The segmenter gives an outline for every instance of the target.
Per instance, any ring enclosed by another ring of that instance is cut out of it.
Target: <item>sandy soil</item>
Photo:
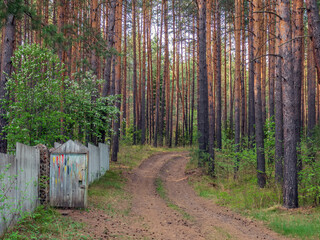
[[[127,190],[133,195],[131,213],[127,216],[120,216],[112,217],[108,216],[100,210],[92,209],[89,211],[67,211],[67,215],[78,221],[85,222],[87,226],[86,232],[95,239],[142,239],[177,240],[228,239],[286,239],[268,229],[260,223],[245,218],[225,208],[216,205],[211,201],[198,197],[188,183],[188,176],[185,172],[185,167],[188,161],[188,153],[163,153],[157,154],[142,162],[142,164],[128,176],[129,180],[127,186]],[[162,180],[168,199],[164,200],[157,194],[155,181],[159,178]],[[176,209],[168,206],[168,202],[174,204]]]

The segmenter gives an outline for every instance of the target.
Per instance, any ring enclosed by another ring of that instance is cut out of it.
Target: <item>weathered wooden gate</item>
[[[85,208],[87,205],[88,179],[88,148],[81,144],[69,140],[68,142],[51,151],[50,162],[50,206],[72,208]]]

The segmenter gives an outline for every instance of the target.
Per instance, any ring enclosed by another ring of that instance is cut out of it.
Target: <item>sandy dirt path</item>
[[[126,189],[132,196],[132,204],[130,213],[126,216],[119,216],[111,217],[106,215],[102,210],[92,209],[89,211],[71,211],[67,214],[77,221],[86,223],[87,227],[86,231],[94,239],[145,239],[168,240],[208,240],[215,239],[219,240],[230,239],[250,240],[251,239],[287,239],[268,229],[260,223],[243,217],[225,208],[218,206],[211,201],[198,197],[188,182],[188,177],[185,173],[185,168],[189,158],[187,152],[179,153],[164,153],[156,154],[142,162],[140,166],[132,172],[128,174],[128,183]],[[166,199],[162,198],[157,191],[157,186],[156,181],[161,181],[166,195]]]
[[[224,208],[218,206],[210,201],[197,196],[192,188],[188,183],[188,178],[185,174],[185,169],[186,165],[189,160],[188,153],[163,153],[155,155],[144,161],[136,171],[130,176],[129,188],[133,195],[133,201],[132,210],[134,214],[142,216],[144,220],[150,228],[148,233],[152,233],[151,238],[158,239],[172,240],[177,239],[280,239],[285,239],[258,223],[244,218]],[[155,180],[161,178],[168,197],[167,202],[159,196],[156,190]],[[168,202],[179,207],[178,211],[168,207]]]

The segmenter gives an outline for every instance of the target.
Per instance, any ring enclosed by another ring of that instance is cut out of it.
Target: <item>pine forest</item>
[[[124,239],[145,239],[228,239],[221,231],[245,239],[261,239],[264,235],[271,239],[282,239],[283,235],[305,239],[320,239],[320,217],[320,29],[319,3],[315,0],[78,0],[0,0],[0,154],[14,153],[17,142],[32,146],[43,144],[49,148],[72,139],[84,144],[110,144],[110,172],[89,186],[89,205],[99,208],[102,196],[110,195],[108,181],[119,181],[113,177],[133,179],[128,182],[134,200],[138,192],[143,196],[141,188],[148,189],[147,185],[134,186],[135,180],[122,172],[134,172],[137,177],[144,167],[154,173],[154,188],[165,206],[181,215],[186,215],[205,226],[207,221],[201,222],[183,202],[171,192],[170,176],[190,184],[174,186],[178,189],[194,189],[201,197],[217,199],[215,203],[265,222],[275,233],[270,230],[254,228],[255,237],[246,232],[240,234],[228,216],[225,225],[217,225],[223,230],[213,233],[208,230],[192,230],[196,226],[184,228],[177,223],[172,223],[172,229],[164,227],[144,234],[128,232]],[[1,189],[1,181],[5,178],[0,170],[0,217],[6,207],[1,207],[7,200],[5,188]],[[297,221],[291,219],[289,209],[302,209]],[[22,230],[18,227],[16,232],[10,230],[3,236],[11,237]],[[287,232],[281,222],[292,226],[296,232]],[[119,239],[110,235],[101,233],[101,239]],[[140,212],[148,211],[133,204],[132,208]],[[75,235],[71,238],[54,235],[59,239],[80,239]],[[156,217],[152,220],[155,225],[162,221]],[[36,235],[38,239],[48,239],[44,236]],[[30,232],[22,239],[30,239]],[[172,171],[168,177],[164,170]],[[145,212],[145,218],[153,216]],[[203,235],[191,235],[201,231]],[[208,237],[209,232],[217,238]],[[160,152],[164,155],[151,155]]]

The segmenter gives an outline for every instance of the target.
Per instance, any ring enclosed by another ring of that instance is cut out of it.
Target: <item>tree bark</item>
[[[253,40],[254,36],[253,31],[253,5],[250,1],[249,16],[249,30],[248,34],[249,34],[248,38],[249,52],[249,121],[248,125],[249,131],[249,138],[250,142],[249,147],[253,147],[255,132],[255,127],[254,129],[255,121],[255,112],[254,85],[254,76],[255,72],[254,67],[255,67],[254,60],[254,48],[253,44],[254,44]]]
[[[123,52],[124,56],[123,57],[123,77],[122,102],[122,123],[125,121],[126,121],[127,115],[127,0],[124,0],[123,5],[124,3],[124,22],[123,26],[124,28],[123,33],[124,31],[123,37],[124,37],[123,41],[124,45]],[[126,125],[124,124],[122,124],[123,133],[124,137],[126,134]]]
[[[263,33],[261,28],[263,25],[262,13],[258,13],[262,10],[262,4],[261,0],[255,0],[253,3],[254,7],[253,12],[254,26],[253,26],[256,36],[254,39],[254,50],[255,64],[254,87],[255,111],[255,139],[256,143],[257,163],[257,170],[258,184],[260,188],[265,187],[266,182],[265,165],[264,144],[263,121],[262,97],[261,86],[261,75],[262,68],[261,55],[263,52],[262,44],[263,38]]]
[[[116,40],[115,47],[117,52],[121,54],[121,50],[122,28],[122,0],[117,0],[116,11],[116,23],[115,36]],[[112,153],[111,160],[115,162],[117,161],[117,158],[119,150],[120,125],[120,115],[118,112],[116,120],[115,118],[113,125],[114,127],[114,134],[112,144]],[[121,57],[119,54],[116,58],[115,64],[114,69],[115,67],[115,94],[120,96],[121,92]],[[120,103],[121,99],[119,96],[118,100],[115,105],[119,110],[120,112],[121,101]]]
[[[199,26],[199,41],[198,39],[199,45],[199,98],[198,107],[199,115],[198,124],[198,128],[200,136],[198,137],[199,149],[201,152],[206,153],[208,152],[208,110],[208,84],[207,73],[206,50],[206,0],[198,0],[198,4],[199,10],[198,8]],[[214,166],[212,163],[211,170]],[[200,163],[201,165],[201,160]]]
[[[240,119],[241,123],[240,124],[241,132],[241,136],[244,137],[245,136],[245,132],[246,126],[245,128],[246,122],[246,112],[245,87],[245,59],[245,35],[244,16],[245,13],[244,8],[244,2],[245,1],[241,0],[241,7],[240,5],[241,11],[241,18],[239,19],[241,26],[239,30],[241,35],[241,41],[240,45],[241,51],[241,68],[240,91],[241,91],[240,96],[241,100],[240,101],[240,108],[241,106],[240,115],[241,115]]]
[[[170,122],[169,124],[170,114],[170,87],[169,60],[169,44],[168,23],[168,1],[164,0],[164,18],[165,38],[165,48],[164,75],[164,83],[163,88],[165,91],[165,98],[166,99],[162,98],[163,104],[165,100],[165,110],[166,114],[165,118],[166,128],[166,145],[169,146],[170,142],[169,138],[170,134],[169,132],[170,128]]]
[[[241,101],[240,97],[241,91],[241,68],[240,70],[241,62],[241,49],[240,45],[241,29],[241,0],[235,0],[235,12],[236,10],[235,19],[235,55],[236,53],[235,60],[235,113],[235,138],[236,152],[240,152],[241,125],[240,120],[240,113]],[[238,170],[239,166],[239,159],[237,159],[237,162],[235,167],[236,171]]]
[[[217,83],[216,88],[217,95],[216,98],[217,102],[216,103],[217,108],[216,129],[216,138],[217,148],[220,149],[222,148],[222,141],[221,128],[222,122],[221,124],[222,116],[222,105],[221,100],[222,102],[221,93],[221,23],[220,8],[220,4],[218,0],[216,2],[216,12],[215,10],[216,16],[216,29],[217,33],[216,44],[216,70],[215,74],[216,80],[215,82]]]
[[[308,27],[310,28],[310,32],[312,33],[311,37],[312,39],[314,51],[314,59],[316,64],[317,70],[317,75],[320,76],[320,26],[320,22],[319,9],[316,0],[306,0],[306,6],[308,18],[308,23],[309,21]],[[318,80],[319,82],[319,77]]]
[[[175,15],[175,0],[172,0],[172,4],[173,30],[173,41],[172,46],[173,44],[173,49],[172,53],[173,55],[172,66],[173,64],[172,71],[172,80],[171,99],[171,105],[170,110],[171,108],[170,117],[170,126],[169,147],[172,147],[173,129],[173,115],[174,101],[174,97],[175,71],[175,67],[176,47],[176,31],[175,20],[176,22]],[[178,97],[177,95],[176,97]]]
[[[283,203],[286,208],[294,208],[298,207],[298,196],[297,173],[296,135],[296,116],[295,111],[296,106],[295,102],[294,79],[292,75],[293,71],[293,66],[292,43],[291,44],[292,35],[290,13],[290,0],[278,0],[279,16],[281,17],[279,30],[280,30],[280,55],[283,59],[282,66],[282,77],[281,75],[283,86],[283,109],[284,151],[284,174]]]
[[[132,21],[133,43],[133,144],[136,144],[137,142],[137,133],[136,135],[137,127],[137,109],[136,111],[137,105],[137,65],[136,42],[136,0],[132,0]]]
[[[91,25],[93,30],[93,34],[96,35],[98,34],[100,30],[100,26],[98,26],[98,0],[94,0],[92,1],[91,18]],[[96,76],[98,72],[98,59],[97,54],[95,48],[93,48],[91,58],[91,67],[93,71],[93,72]],[[95,45],[95,38],[92,39],[92,40]]]
[[[146,17],[146,4],[145,0],[143,2],[143,35],[142,54],[142,75],[141,94],[141,111],[140,115],[141,129],[141,143],[142,145],[145,144],[146,138],[146,120],[145,122],[146,116],[145,112],[146,113],[145,109],[146,105],[145,100],[145,96],[146,76]]]
[[[308,42],[307,63],[307,67],[308,67],[307,71],[308,97],[308,112],[307,131],[307,135],[310,139],[312,137],[313,131],[316,124],[316,109],[315,105],[316,89],[316,76],[314,59],[313,48],[313,44],[311,38],[308,38]],[[310,28],[308,28],[309,35],[313,34],[311,33],[310,32]]]
[[[117,0],[112,0],[108,3],[110,4],[109,8],[108,27],[108,31],[107,48],[109,52],[108,57],[107,55],[106,62],[104,78],[105,80],[103,88],[103,96],[105,97],[109,95],[110,95],[111,89],[111,66],[113,55],[111,52],[113,47],[114,47],[115,42],[114,41],[115,23],[116,5]]]
[[[232,46],[231,28],[231,23],[229,26],[229,120],[231,136],[229,137],[232,137],[234,126],[233,118],[234,114],[233,109],[233,95],[234,91],[233,91],[232,76],[232,50],[231,52]]]
[[[208,103],[209,109],[208,107],[209,135],[209,143],[208,150],[211,158],[213,159],[214,158],[214,154],[215,122],[214,99],[213,95],[214,91],[213,82],[213,75],[212,60],[211,39],[211,19],[212,1],[207,1],[206,4],[206,8],[208,12],[206,15],[206,56],[207,68],[208,90]],[[209,171],[212,175],[214,173],[210,167]],[[214,12],[215,14],[215,9]]]
[[[192,57],[193,61],[193,66],[192,87],[192,91],[191,108],[191,119],[190,136],[190,145],[194,144],[193,143],[193,129],[194,113],[195,95],[195,80],[196,62],[196,44],[195,46],[196,38],[196,32],[195,21],[193,18],[193,53]]]
[[[270,40],[269,49],[269,54],[270,52],[269,61],[269,117],[272,119],[274,116],[274,92],[275,72],[275,65],[276,57],[274,57],[275,53],[275,25],[276,17],[274,14],[270,14],[269,17],[269,42]],[[270,0],[270,11],[273,12],[275,11],[275,7],[274,0]]]
[[[296,121],[295,126],[296,124],[296,143],[299,147],[301,139],[300,138],[302,126],[301,123],[302,118],[301,95],[301,84],[303,81],[303,74],[304,68],[303,64],[304,60],[304,29],[303,16],[304,12],[303,5],[303,0],[295,0],[291,2],[293,3],[292,12],[292,22],[293,32],[292,34],[294,38],[293,43],[293,47],[292,51],[293,55],[293,71],[294,91],[295,105]],[[301,171],[302,168],[302,163],[300,159],[298,162],[298,166]]]
[[[157,71],[156,90],[156,114],[155,129],[154,142],[153,144],[156,148],[158,144],[158,135],[163,134],[159,132],[163,130],[161,130],[161,122],[160,124],[161,119],[161,115],[160,110],[161,112],[160,105],[160,82],[161,62],[162,42],[162,35],[163,15],[163,3],[162,1],[161,8],[161,18],[160,33],[158,36],[160,35],[160,41],[158,45],[157,54]]]
[[[283,100],[282,91],[282,65],[283,59],[279,56],[280,52],[279,50],[280,46],[280,33],[279,29],[280,23],[278,18],[276,18],[276,29],[275,50],[275,54],[279,57],[276,57],[275,76],[275,179],[277,183],[282,184],[283,182],[283,159],[284,155],[283,142],[283,105],[282,98]]]
[[[13,55],[14,46],[15,42],[15,31],[16,17],[11,14],[6,17],[6,22],[3,33],[4,33],[3,39],[2,52],[0,78],[1,76],[0,83],[0,99],[2,100],[6,99],[6,91],[5,89],[8,78],[10,77],[13,70],[11,58]],[[7,124],[5,105],[2,101],[0,104],[0,153],[7,153],[7,145],[6,134],[4,130]]]
[[[227,104],[227,18],[226,13],[225,11],[224,23],[225,27],[224,42],[224,110],[223,114],[224,128],[225,134],[227,131],[227,126],[228,128],[227,121],[227,111],[228,113]]]

